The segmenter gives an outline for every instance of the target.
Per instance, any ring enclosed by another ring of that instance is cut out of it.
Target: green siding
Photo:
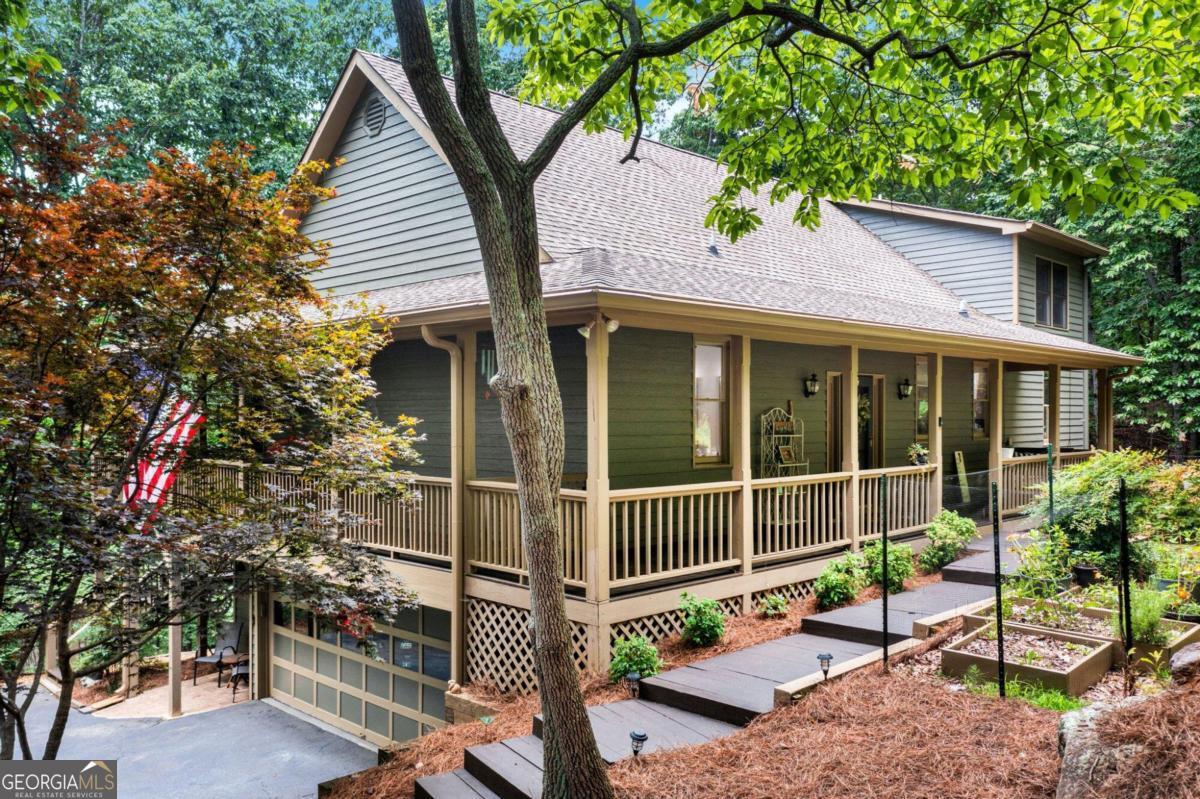
[[[840,348],[754,340],[751,345],[751,431],[754,476],[760,476],[760,419],[764,413],[775,407],[785,408],[790,399],[796,417],[804,423],[805,440],[803,459],[809,460],[809,474],[827,472],[827,372],[840,370],[841,362]],[[804,398],[802,381],[815,372],[821,382],[821,391],[816,396]]]
[[[692,463],[692,420],[693,338],[690,334],[623,327],[610,337],[609,374],[609,436],[610,484],[612,488],[644,487],[727,480],[731,474],[728,468],[695,468]]]
[[[585,341],[577,332],[575,327],[556,327],[550,329],[551,348],[563,404],[566,440],[564,474],[584,478],[587,468],[587,431],[586,427],[587,397],[586,354]],[[477,361],[476,386],[476,475],[482,479],[504,477],[512,477],[514,473],[511,452],[502,423],[499,401],[489,387]],[[491,347],[491,335],[484,333],[479,335],[479,352]]]
[[[450,398],[449,355],[420,341],[403,341],[391,343],[377,354],[372,363],[371,372],[379,391],[374,403],[375,414],[386,422],[394,422],[402,413],[422,420],[416,429],[427,438],[416,446],[425,463],[413,467],[418,473],[431,476],[449,476]]]
[[[952,358],[943,358],[943,454],[947,481],[953,481],[955,472],[954,451],[962,451],[968,472],[983,471],[988,468],[989,441],[985,438],[975,440],[972,436],[972,375],[973,363],[972,359]]]
[[[913,386],[916,380],[916,363],[914,354],[861,350],[859,356],[860,374],[873,374],[884,375],[883,396],[883,459],[880,465],[886,467],[908,465],[907,447],[915,441],[916,423],[915,392],[907,398],[899,398],[898,386],[906,377]]]

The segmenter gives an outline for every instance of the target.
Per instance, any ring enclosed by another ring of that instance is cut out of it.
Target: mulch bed
[[[1060,768],[1055,745],[1058,714],[1024,704],[947,691],[941,686],[897,672],[886,677],[874,666],[818,688],[795,705],[769,713],[732,736],[700,746],[619,763],[611,772],[619,796],[652,799],[707,797],[749,799],[814,796],[824,799],[909,799],[963,797],[1018,799],[1045,799],[1054,795]]]
[[[1128,799],[1195,799],[1200,796],[1200,682],[1194,680],[1190,685],[1170,690],[1109,714],[1101,721],[1098,727],[1101,739],[1106,745],[1117,746],[1131,744],[1144,746],[1142,751],[1126,760],[1116,773],[1109,775],[1097,792],[1098,796]]]
[[[1085,644],[1063,641],[1047,636],[1005,630],[1005,661],[1011,663],[1022,663],[1048,669],[1066,671],[1097,648],[1098,644]],[[977,637],[959,651],[995,659],[998,655],[998,641],[993,638]]]
[[[1053,628],[1069,632],[1076,632],[1095,636],[1112,637],[1111,625],[1108,619],[1085,615],[1081,613],[1065,613],[1060,616],[1050,612],[1042,613],[1025,606],[1015,605],[1011,616],[1007,621]]]

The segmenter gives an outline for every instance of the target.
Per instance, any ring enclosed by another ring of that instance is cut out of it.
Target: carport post
[[[172,615],[168,629],[169,660],[168,665],[169,701],[168,717],[173,718],[182,715],[181,687],[182,683],[182,666],[181,659],[183,618],[177,612]],[[181,581],[172,559],[168,558],[168,566],[170,577],[168,598],[169,608],[177,610],[181,592]]]

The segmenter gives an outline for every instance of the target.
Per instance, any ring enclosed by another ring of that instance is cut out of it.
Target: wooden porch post
[[[930,487],[931,514],[937,514],[942,508],[945,477],[945,466],[943,454],[943,429],[942,425],[943,407],[943,358],[941,353],[931,353],[927,356],[929,368],[929,385],[928,434],[930,461],[936,467]]]
[[[1112,376],[1109,369],[1101,369],[1097,371],[1098,401],[1097,428],[1097,448],[1111,451],[1114,447],[1114,416],[1113,407]]]
[[[1003,401],[1004,379],[1004,361],[1000,359],[989,360],[988,374],[989,428],[989,468],[991,479],[998,484],[1001,495],[1003,495],[1003,465],[1002,461],[1003,433]]]
[[[743,483],[736,501],[733,523],[733,550],[741,560],[741,574],[747,575],[751,573],[754,550],[753,488],[752,484],[750,371],[751,361],[751,339],[747,336],[736,336],[730,342],[730,371],[732,382],[730,417],[731,479]],[[752,591],[743,593],[743,613],[753,613]]]
[[[610,536],[608,527],[609,515],[608,398],[608,365],[609,335],[604,318],[597,314],[586,343],[587,361],[587,395],[588,399],[587,438],[588,471],[587,478],[587,523],[588,552],[586,595],[588,601],[600,603],[607,602],[610,596],[609,583]]]
[[[174,718],[182,715],[182,698],[181,694],[182,676],[182,631],[183,617],[176,611],[172,615],[168,628],[168,718]],[[181,579],[173,558],[168,556],[167,565],[169,572],[168,607],[177,611],[181,597]]]
[[[461,683],[463,679],[463,644],[465,640],[464,606],[461,602],[465,559],[463,555],[464,533],[462,522],[463,496],[464,492],[462,460],[463,442],[463,352],[461,344],[437,337],[427,325],[421,325],[421,336],[428,345],[447,352],[449,359],[450,405],[450,503],[448,528],[453,598],[450,611],[451,621],[451,680]]]
[[[859,521],[858,407],[857,392],[859,365],[859,348],[856,343],[842,348],[841,355],[842,392],[840,414],[842,449],[842,471],[851,473],[845,501],[845,520],[846,532],[852,550],[857,551],[859,547]]]
[[[1053,448],[1056,467],[1061,456],[1060,450],[1061,444],[1061,367],[1056,364],[1051,364],[1048,369],[1047,394],[1046,401],[1048,405],[1048,420],[1047,441]]]

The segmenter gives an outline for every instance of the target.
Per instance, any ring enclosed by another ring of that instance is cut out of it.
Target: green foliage
[[[11,115],[17,112],[28,114],[36,113],[45,104],[59,100],[58,95],[46,85],[46,79],[62,68],[60,62],[47,52],[30,46],[26,42],[30,19],[26,0],[0,0],[0,115]]]
[[[635,636],[627,639],[621,639],[614,644],[609,672],[610,678],[613,682],[618,682],[630,674],[636,673],[643,677],[648,677],[659,673],[664,665],[656,647],[645,636]]]
[[[1085,700],[1055,689],[1046,688],[1023,681],[1011,678],[1006,681],[1006,697],[1013,699],[1018,699],[1034,706],[1060,713],[1064,713],[1080,709],[1086,705]],[[976,666],[972,666],[963,677],[963,683],[971,693],[983,696],[998,697],[999,692],[998,682],[984,678]]]
[[[814,583],[814,591],[819,609],[828,609],[852,602],[867,584],[866,563],[861,554],[851,552],[838,559],[829,562],[823,569]]]
[[[925,445],[919,442],[913,442],[907,447],[906,454],[908,459],[911,464],[922,464],[928,462],[929,450]]]
[[[1167,593],[1134,586],[1130,592],[1130,616],[1134,643],[1143,646],[1161,646],[1168,642],[1168,631],[1163,623],[1163,615],[1169,610],[1171,603],[1171,596]],[[1118,607],[1111,620],[1114,637],[1123,638],[1123,611]]]
[[[912,547],[908,544],[888,542],[888,593],[897,593],[903,590],[904,581],[914,575],[915,571]],[[872,584],[882,585],[883,579],[882,568],[883,562],[881,542],[875,541],[864,547],[863,552],[867,568],[867,577]]]
[[[705,64],[703,94],[713,97],[714,128],[730,137],[719,157],[730,169],[707,221],[734,240],[760,223],[759,204],[790,199],[798,223],[815,226],[821,213],[818,198],[866,200],[885,191],[939,189],[956,180],[973,181],[1007,163],[1013,178],[1008,194],[1013,203],[1038,207],[1051,198],[1072,216],[1092,213],[1103,205],[1168,214],[1196,200],[1163,174],[1151,171],[1141,155],[1148,144],[1180,121],[1180,100],[1193,90],[1198,77],[1192,36],[1200,27],[1200,10],[1189,0],[1169,0],[1131,12],[1124,0],[1093,0],[1084,6],[1044,8],[1015,0],[970,7],[954,0],[891,0],[825,13],[817,23],[789,4],[710,0],[687,3],[659,0],[627,7],[595,0],[548,6],[528,0],[498,0],[487,28],[499,45],[523,48],[530,75],[522,85],[528,99],[564,108],[630,47],[628,15],[637,15],[638,36],[656,49],[640,51],[635,92],[623,74],[584,118],[587,130],[611,123],[632,135],[639,122],[628,98],[634,97],[643,118],[697,81],[694,64]],[[1085,153],[1078,152],[1071,125],[1105,131],[1103,145]],[[765,197],[756,204],[745,198],[761,188]]]
[[[942,510],[932,520],[926,531],[929,544],[918,555],[919,566],[928,573],[935,572],[954,560],[978,534],[975,522],[950,510]]]
[[[1060,581],[1070,576],[1071,554],[1067,537],[1059,525],[1031,530],[1025,538],[1016,545],[1020,565],[1015,577],[1015,584],[1018,595],[1029,597],[1051,597],[1061,591]]]
[[[683,616],[683,628],[682,637],[684,641],[694,646],[708,646],[717,642],[723,637],[725,630],[725,617],[717,601],[709,598],[703,598],[684,592],[681,596],[679,609]]]
[[[782,594],[768,594],[760,600],[758,609],[760,614],[766,618],[779,618],[788,615],[788,601]]]

